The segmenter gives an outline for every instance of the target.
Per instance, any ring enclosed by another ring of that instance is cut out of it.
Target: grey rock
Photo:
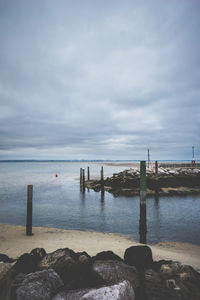
[[[122,282],[118,282],[120,283],[114,285],[103,287],[96,289],[85,289],[70,291],[62,291],[52,298],[52,300],[134,300],[135,296],[134,291],[129,281],[124,281]]]
[[[104,287],[94,290],[90,291],[80,298],[82,300],[134,300],[135,298],[134,290],[133,289],[129,281],[124,281],[115,285]]]
[[[21,276],[20,280],[18,281],[22,281],[17,283],[16,292],[16,300],[51,300],[51,299],[58,291],[63,285],[63,283],[59,276],[54,270],[50,269],[49,270],[45,270]]]
[[[124,262],[123,261],[121,258],[122,257],[120,257],[114,253],[112,252],[114,251],[103,251],[97,254],[95,255],[97,256],[92,257],[92,260],[93,262],[97,260],[112,260]]]
[[[106,284],[115,284],[121,281],[128,280],[131,284],[134,290],[136,290],[140,285],[140,279],[139,274],[136,268],[132,266],[129,266],[122,262],[116,261],[96,261],[93,265],[93,270],[105,283]]]
[[[12,269],[12,264],[8,263],[0,262],[0,299],[4,300],[8,300],[10,299],[11,287],[12,278],[13,272],[12,273],[13,267]]]
[[[178,262],[170,262],[172,263],[162,264],[160,269],[160,273],[154,271],[150,269],[145,271],[144,276],[144,285],[143,287],[145,291],[145,299],[150,300],[154,299],[155,300],[196,300],[200,299],[200,274],[193,269],[192,267],[183,265]]]
[[[82,299],[80,298],[92,289],[78,289],[76,290],[70,290],[72,291],[66,290],[62,291],[55,295],[52,299],[53,300],[77,300]]]
[[[65,283],[66,283],[73,279],[77,271],[77,265],[73,258],[70,256],[70,252],[68,250],[64,249],[60,249],[48,254],[40,261],[39,265],[39,269],[41,270],[50,268],[55,270],[59,275],[63,281]]]

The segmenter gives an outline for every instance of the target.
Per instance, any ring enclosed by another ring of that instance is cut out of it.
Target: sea
[[[27,184],[33,184],[33,226],[39,226],[59,228],[110,233],[116,233],[128,236],[138,241],[140,240],[139,224],[140,220],[140,203],[139,196],[130,197],[120,196],[114,196],[106,191],[104,194],[86,188],[85,193],[81,193],[79,180],[80,168],[86,169],[89,165],[91,179],[100,177],[100,170],[102,165],[104,168],[104,176],[106,177],[129,168],[128,167],[119,166],[120,161],[112,161],[112,165],[107,165],[108,161],[0,161],[0,223],[4,223],[16,225],[26,225],[27,193]],[[164,241],[174,241],[190,243],[200,245],[200,195],[191,195],[189,196],[167,196],[157,197],[151,196],[147,197],[146,216],[147,231],[145,239],[147,243],[156,243]]]

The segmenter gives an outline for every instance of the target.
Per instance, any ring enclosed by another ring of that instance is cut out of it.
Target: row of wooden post
[[[141,161],[140,164],[140,223],[139,227],[140,237],[140,242],[142,243],[146,243],[146,234],[147,230],[146,219],[146,161]],[[28,185],[27,188],[27,208],[26,229],[26,235],[32,235],[32,209],[33,189],[33,185]],[[85,192],[85,170],[81,168],[80,171],[80,186],[83,192]],[[104,176],[103,167],[102,165],[100,173],[101,187],[101,191],[104,192]],[[157,175],[158,171],[158,163],[159,162],[155,161],[155,172]],[[88,182],[90,179],[90,170],[88,166],[87,171],[87,176]]]
[[[81,192],[85,192],[85,169],[81,168],[80,169],[80,189],[83,191]],[[103,167],[102,165],[100,172],[101,189],[101,190],[104,189],[104,172]],[[90,181],[90,169],[91,168],[87,167],[87,180]]]

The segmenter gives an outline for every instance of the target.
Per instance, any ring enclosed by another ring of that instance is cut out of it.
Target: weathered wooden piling
[[[139,226],[140,242],[142,243],[146,243],[146,234],[147,230],[146,215],[146,161],[141,161],[140,164],[140,217]]]
[[[101,190],[104,190],[104,178],[103,167],[102,165],[100,174],[101,182]]]
[[[27,210],[26,227],[26,235],[30,236],[31,234],[32,236],[32,207],[33,191],[33,185],[28,185],[27,188]]]
[[[155,173],[158,174],[158,161],[155,161]]]
[[[83,178],[83,174],[82,170],[84,169],[80,168],[80,188],[82,186]]]
[[[89,182],[90,178],[90,169],[88,165],[87,170],[87,179]]]
[[[84,194],[85,190],[85,171],[86,170],[82,169],[82,191]]]

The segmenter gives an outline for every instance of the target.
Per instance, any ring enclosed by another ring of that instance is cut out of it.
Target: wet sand
[[[5,224],[0,224],[0,253],[4,253],[11,257],[15,258],[26,252],[30,252],[33,248],[40,247],[44,248],[48,252],[61,248],[67,247],[72,249],[77,252],[84,251],[91,255],[95,255],[99,252],[107,250],[111,250],[123,258],[125,249],[131,246],[139,245],[139,243],[125,236],[117,234],[96,232],[68,230],[44,227],[33,227],[33,236],[25,236],[25,227]],[[149,245],[152,249],[154,261],[162,259],[179,261],[184,264],[191,265],[200,272],[200,246],[190,244],[173,242],[164,242],[154,245]]]

